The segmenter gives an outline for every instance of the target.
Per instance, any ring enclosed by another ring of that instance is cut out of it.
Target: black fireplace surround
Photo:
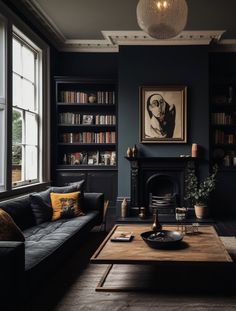
[[[176,206],[184,207],[184,196],[185,176],[187,168],[190,165],[195,168],[195,158],[189,157],[125,157],[130,162],[131,172],[130,214],[130,216],[136,216],[139,212],[140,207],[145,207],[147,215],[152,213],[150,201],[150,195],[159,197],[172,196],[176,199]],[[169,214],[167,213],[173,214],[174,210],[173,208],[169,208],[164,213]]]

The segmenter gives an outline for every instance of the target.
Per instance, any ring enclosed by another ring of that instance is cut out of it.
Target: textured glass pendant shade
[[[166,39],[174,37],[180,33],[184,28],[187,22],[188,8],[185,0],[139,0],[137,7],[137,21],[140,28],[154,38],[161,39]]]

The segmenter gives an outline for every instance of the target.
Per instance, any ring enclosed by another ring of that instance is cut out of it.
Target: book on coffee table
[[[127,242],[131,241],[133,237],[133,233],[131,232],[120,231],[116,231],[112,237],[111,236],[111,241],[114,242]]]

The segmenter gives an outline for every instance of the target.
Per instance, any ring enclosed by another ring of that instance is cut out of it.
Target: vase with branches
[[[218,169],[217,165],[213,166],[212,174],[211,174],[203,180],[199,181],[195,173],[195,169],[191,167],[188,167],[187,172],[185,179],[185,201],[195,206],[195,211],[197,218],[203,218],[205,213],[205,209],[208,203],[211,192],[215,189],[216,181],[216,177]]]

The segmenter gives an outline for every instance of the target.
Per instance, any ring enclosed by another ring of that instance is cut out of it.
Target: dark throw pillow
[[[1,209],[0,210],[0,240],[3,241],[19,241],[24,242],[25,240],[24,235],[8,213]]]
[[[51,188],[51,192],[62,193],[67,193],[71,192],[80,191],[82,194],[83,190],[84,192],[85,180],[81,180],[81,181],[69,183],[65,186],[61,187],[53,187]]]
[[[50,198],[50,194],[51,190],[49,189],[46,190],[38,193],[31,194],[30,197],[30,202],[31,206],[35,219],[37,225],[38,225],[44,222],[50,221],[52,217],[53,211],[51,205]]]

